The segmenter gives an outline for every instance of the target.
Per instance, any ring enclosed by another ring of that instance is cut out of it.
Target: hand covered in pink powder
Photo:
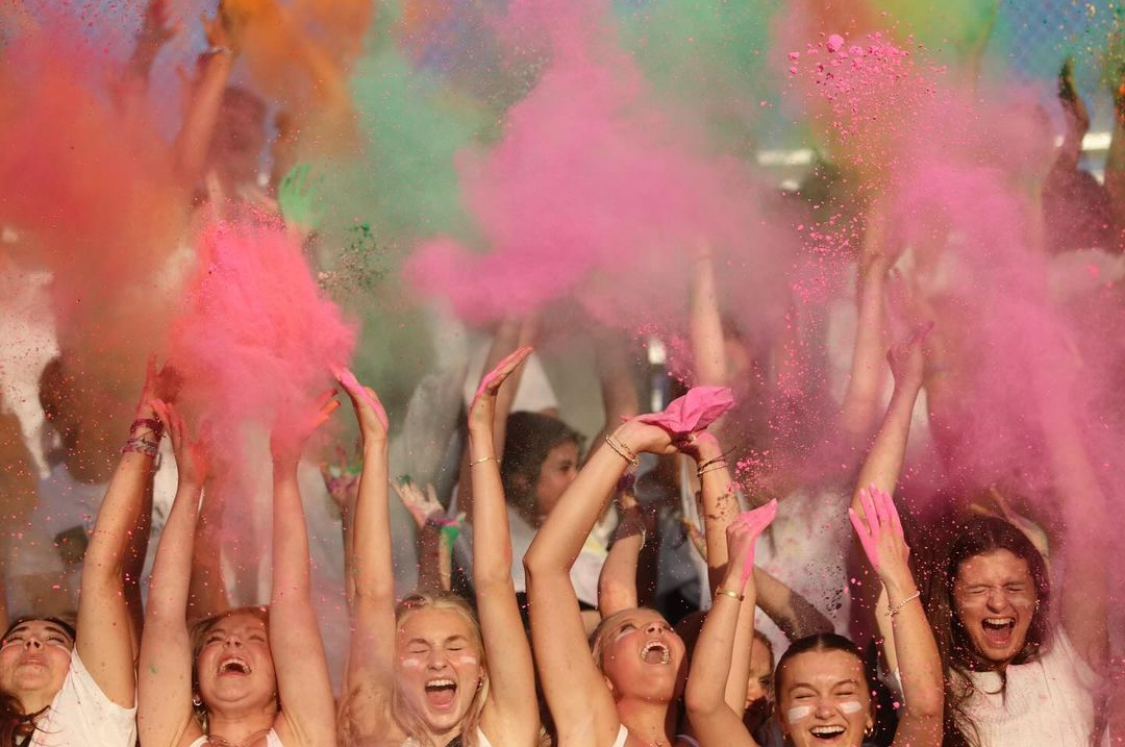
[[[180,486],[201,489],[206,481],[210,466],[210,455],[205,434],[193,440],[187,431],[182,417],[172,403],[155,399],[150,402],[150,406],[162,423],[171,441],[178,471],[178,481]]]
[[[726,533],[728,556],[727,580],[724,585],[734,582],[738,584],[737,588],[740,593],[753,571],[755,555],[755,544],[760,536],[776,517],[778,506],[776,499],[758,508],[744,513],[727,527]]]
[[[430,519],[439,517],[444,513],[444,509],[437,499],[433,485],[426,484],[424,491],[406,476],[392,484],[393,488],[405,507],[409,510],[419,529],[423,528]]]
[[[158,368],[155,354],[149,357],[146,364],[146,378],[135,416],[137,418],[151,418],[156,416],[152,404],[153,400],[159,400],[168,404],[174,404],[177,400],[183,381],[178,372],[168,362]]]
[[[297,466],[309,438],[331,415],[341,405],[335,398],[336,394],[335,390],[328,390],[316,400],[315,406],[306,411],[297,414],[289,413],[279,416],[272,429],[270,441],[270,449],[275,465]]]
[[[484,376],[472,401],[469,412],[469,429],[492,429],[498,392],[506,379],[523,363],[533,350],[531,347],[522,347],[511,353],[498,363],[495,368]]]
[[[893,499],[888,493],[873,485],[860,491],[859,497],[865,516],[861,517],[854,509],[849,508],[849,517],[869,562],[884,583],[891,581],[900,582],[909,579],[911,575],[907,561],[910,550],[905,541],[903,530]]]
[[[364,443],[386,443],[389,426],[389,421],[384,408],[374,390],[360,384],[352,372],[345,368],[333,370],[335,376],[350,398],[354,409]]]
[[[910,337],[905,342],[893,347],[888,351],[887,358],[893,374],[896,388],[909,389],[916,389],[922,386],[924,377],[925,363],[924,342],[934,326],[934,322],[928,322],[918,326]]]
[[[706,428],[734,405],[730,387],[706,386],[693,387],[686,395],[672,401],[663,412],[643,415],[638,418],[643,422],[659,426],[682,441],[688,435]]]

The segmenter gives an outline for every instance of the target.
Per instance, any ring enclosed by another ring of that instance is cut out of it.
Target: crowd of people
[[[5,411],[0,422],[0,502],[4,515],[0,587],[5,624],[0,651],[0,747],[462,747],[807,747],[811,745],[922,747],[1082,747],[1125,743],[1125,667],[1113,570],[1115,496],[1092,449],[1076,395],[1034,359],[1027,370],[1027,451],[1051,477],[1047,497],[1020,495],[1018,478],[956,471],[974,420],[962,417],[965,351],[956,306],[896,277],[903,248],[874,203],[855,260],[854,331],[839,401],[810,403],[808,373],[790,370],[794,347],[837,348],[815,324],[764,341],[741,335],[725,313],[716,259],[706,246],[691,255],[688,364],[656,376],[637,337],[604,328],[589,330],[603,429],[591,438],[565,421],[538,344],[535,314],[499,322],[457,386],[468,388],[447,443],[427,444],[435,485],[401,474],[392,444],[397,429],[375,391],[345,367],[323,372],[334,388],[305,407],[279,413],[270,433],[269,593],[257,597],[258,571],[230,548],[255,506],[232,493],[207,423],[187,415],[181,374],[152,356],[129,428],[111,428],[65,351],[41,369],[37,396],[46,421],[41,473],[17,419]],[[271,205],[257,185],[267,109],[252,93],[228,84],[234,56],[222,22],[212,22],[177,148],[180,176],[196,188],[195,209],[231,221]],[[1117,252],[1111,193],[1075,174],[1088,116],[1072,92],[1062,98],[1069,131],[1042,195],[1051,253],[1101,245]],[[318,501],[336,511],[340,592],[318,588],[325,569],[311,546],[308,515]],[[133,76],[145,78],[165,34],[158,1],[150,9]],[[325,458],[325,423],[346,421],[359,432],[358,457]],[[1094,230],[1064,229],[1079,187],[1104,197]],[[1080,380],[1081,355],[1063,343],[1049,357]],[[908,480],[911,461],[942,463],[937,480]],[[280,133],[269,191],[288,169]],[[346,626],[325,625],[326,606],[342,608]],[[319,464],[323,481],[310,496],[309,464]],[[308,227],[288,220],[299,240],[310,241]]]

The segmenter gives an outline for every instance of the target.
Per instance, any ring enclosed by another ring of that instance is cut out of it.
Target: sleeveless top
[[[271,729],[267,735],[266,740],[266,747],[284,747],[275,730]],[[189,747],[206,747],[208,736],[202,736],[193,742]]]

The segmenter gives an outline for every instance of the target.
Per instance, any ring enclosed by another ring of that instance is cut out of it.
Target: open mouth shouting
[[[252,669],[249,663],[243,658],[236,656],[229,656],[220,660],[218,670],[218,676],[222,677],[229,676],[247,676],[252,673]]]
[[[642,661],[647,664],[666,665],[671,662],[671,652],[668,646],[660,640],[651,640],[641,649],[640,654]]]
[[[991,646],[998,648],[1006,648],[1011,644],[1016,623],[1016,618],[1008,616],[1001,617],[987,617],[982,620],[982,627],[985,638]]]
[[[443,711],[450,709],[454,702],[458,688],[456,681],[449,678],[434,678],[427,681],[424,688],[427,701],[430,706],[436,710]]]

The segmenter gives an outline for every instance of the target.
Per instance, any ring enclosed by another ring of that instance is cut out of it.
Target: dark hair
[[[538,413],[522,411],[510,414],[506,422],[506,438],[501,467],[501,476],[506,500],[524,516],[531,517],[536,515],[538,510],[534,493],[534,486],[538,480],[541,468],[553,448],[569,443],[574,443],[581,449],[584,440],[582,435],[558,418]]]
[[[820,633],[801,638],[793,642],[781,657],[776,666],[774,682],[775,696],[778,700],[783,689],[782,684],[784,671],[790,660],[801,654],[811,652],[821,652],[840,651],[854,656],[863,670],[867,689],[869,696],[876,687],[874,674],[866,664],[863,653],[855,643],[849,639],[836,633]]]
[[[973,557],[1004,549],[1027,563],[1036,589],[1038,604],[1030,624],[1024,646],[1010,663],[1018,665],[1036,660],[1050,647],[1051,629],[1049,619],[1050,597],[1050,576],[1045,560],[1029,539],[1017,528],[1005,520],[993,517],[974,517],[960,527],[951,538],[946,554],[930,576],[925,605],[942,660],[946,683],[944,744],[950,747],[959,747],[977,742],[975,729],[964,708],[973,693],[973,686],[968,672],[996,668],[975,649],[955,611],[953,590],[962,564]],[[964,733],[965,724],[971,734]]]
[[[19,740],[29,736],[34,730],[36,720],[47,708],[30,714],[24,712],[21,702],[14,694],[0,691],[0,747],[14,747]],[[12,621],[3,634],[0,641],[5,640],[15,628],[32,621],[50,622],[62,628],[70,637],[73,642],[76,638],[76,628],[69,622],[56,617],[28,615],[19,617]]]

